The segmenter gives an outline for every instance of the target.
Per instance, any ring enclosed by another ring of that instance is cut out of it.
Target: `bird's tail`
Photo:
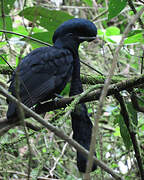
[[[90,146],[92,130],[92,123],[88,115],[86,105],[84,104],[80,104],[76,105],[75,109],[71,114],[72,120],[73,138],[75,140],[80,144],[86,149],[89,150]],[[79,171],[84,173],[86,171],[87,161],[87,157],[81,153],[82,152],[77,151],[77,164]],[[92,170],[93,172],[96,168],[97,170],[97,165],[94,163],[93,162]],[[96,157],[96,152],[95,155]]]
[[[7,113],[6,117],[7,115],[7,119],[10,119],[16,116],[17,112],[16,114],[16,104],[13,102],[9,102],[9,104]]]

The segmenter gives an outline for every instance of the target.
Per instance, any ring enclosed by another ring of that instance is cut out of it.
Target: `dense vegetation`
[[[7,82],[12,71],[3,58],[5,58],[14,70],[22,58],[32,50],[39,47],[52,45],[52,35],[56,28],[63,22],[74,17],[86,18],[95,23],[98,29],[98,35],[96,41],[89,43],[83,43],[79,50],[81,61],[81,77],[85,92],[81,97],[76,98],[74,102],[64,110],[55,108],[48,112],[42,114],[43,119],[67,134],[71,138],[72,132],[70,114],[74,105],[80,101],[86,102],[89,114],[96,128],[96,144],[95,149],[97,153],[97,158],[104,163],[120,177],[127,180],[136,179],[144,179],[144,142],[143,138],[144,126],[144,92],[143,88],[144,82],[143,70],[144,48],[144,12],[136,21],[132,18],[141,11],[144,5],[144,0],[104,0],[93,1],[91,0],[77,0],[49,1],[45,0],[41,1],[27,0],[1,0],[0,7],[0,36],[1,40],[0,45],[0,87],[8,88]],[[42,126],[32,118],[27,119],[27,121],[37,127],[41,127],[37,132],[23,126],[18,126],[12,127],[8,130],[0,131],[0,152],[1,156],[0,161],[0,179],[28,179],[30,174],[31,179],[63,179],[70,180],[87,178],[101,180],[113,179],[112,177],[104,168],[99,168],[88,177],[79,173],[76,164],[76,150],[60,137],[55,136],[55,133]],[[99,100],[101,89],[104,85],[104,81],[110,75],[110,70],[114,71],[110,87],[104,89],[109,92],[101,105]],[[5,118],[7,107],[6,99],[0,88],[0,117],[2,121]],[[65,98],[69,96],[69,83],[61,94]],[[111,66],[115,63],[116,65],[112,70]],[[126,32],[128,25],[130,25],[130,29]],[[59,100],[65,104],[64,99]],[[125,37],[122,42],[123,35]]]

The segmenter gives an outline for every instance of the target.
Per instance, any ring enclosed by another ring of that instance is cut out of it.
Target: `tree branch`
[[[140,75],[142,76],[135,77],[125,81],[111,85],[109,87],[107,92],[107,96],[109,96],[114,94],[117,92],[123,91],[124,90],[128,90],[128,91],[132,88],[138,87],[143,84],[144,84],[144,75]],[[49,101],[43,104],[39,104],[33,109],[36,113],[40,114],[54,110],[62,108],[64,108],[71,103],[75,96],[67,98],[63,98],[57,101]],[[98,100],[99,98],[101,93],[101,89],[99,89],[91,92],[85,96],[80,99],[79,103],[83,103]],[[5,118],[5,119],[2,120],[1,118],[0,123],[0,129],[5,128],[5,124],[9,124],[9,126],[11,126],[12,122]],[[18,122],[17,121],[17,119],[13,119],[13,122]],[[8,127],[11,128],[15,127],[14,126],[13,124],[12,127]],[[38,129],[37,127],[33,129],[35,130],[36,128],[36,130]],[[15,125],[15,126],[19,124],[16,123]],[[29,117],[28,114],[27,117]],[[5,130],[3,129],[4,131],[5,133]],[[97,79],[96,80],[97,82]]]
[[[86,150],[79,144],[64,133],[63,131],[59,130],[59,128],[55,127],[49,123],[45,121],[42,117],[37,114],[23,104],[18,101],[14,96],[10,95],[9,95],[8,91],[6,91],[1,85],[0,87],[0,93],[2,94],[10,100],[21,106],[21,109],[22,107],[24,111],[32,117],[38,122],[51,131],[56,135],[67,142],[74,147],[79,151],[85,155],[85,156],[89,156],[87,155],[89,154],[87,150]],[[106,163],[104,163],[93,156],[94,160],[94,162],[108,173],[112,175],[115,179],[120,180],[122,180],[122,178],[111,169],[107,166],[104,164]]]
[[[140,75],[142,76],[135,77],[125,81],[111,85],[109,87],[107,92],[107,96],[113,95],[114,94],[118,91],[119,92],[124,90],[128,90],[132,88],[138,87],[143,84],[144,84],[144,75]],[[73,99],[77,97],[78,96],[72,96],[74,97],[64,98],[63,98],[57,101],[50,101],[46,103],[42,104],[38,104],[35,108],[35,112],[39,114],[53,110],[66,107],[66,106],[70,104]],[[99,89],[91,92],[85,96],[80,99],[79,103],[83,103],[92,101],[99,100],[100,95],[101,93],[101,89]]]
[[[47,46],[50,46],[50,44],[37,39],[33,38],[29,36],[24,35],[19,33],[11,32],[13,31],[4,30],[0,29],[0,32],[11,34],[12,34],[23,37],[23,38],[27,38],[28,39],[39,43]]]

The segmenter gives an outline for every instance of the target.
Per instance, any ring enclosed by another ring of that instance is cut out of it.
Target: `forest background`
[[[42,118],[51,125],[57,128],[52,131],[48,126],[44,127],[32,118],[26,120],[38,128],[36,132],[24,126],[13,126],[0,132],[0,179],[61,179],[72,180],[85,178],[90,179],[104,180],[113,179],[124,179],[128,180],[135,179],[144,179],[144,118],[143,114],[144,110],[144,79],[143,70],[144,48],[144,0],[96,0],[68,0],[40,0],[0,0],[0,36],[1,40],[0,45],[0,116],[1,120],[5,119],[7,109],[6,96],[2,89],[8,89],[8,81],[13,70],[7,65],[4,59],[6,59],[13,69],[17,66],[21,59],[32,50],[39,47],[52,45],[52,36],[55,30],[60,24],[69,19],[76,17],[88,19],[96,24],[98,31],[97,39],[93,42],[89,43],[85,42],[80,46],[79,50],[81,61],[81,78],[85,92],[82,96],[78,97],[78,101],[86,103],[88,109],[89,115],[93,122],[95,130],[94,136],[95,140],[93,146],[97,154],[99,168],[87,176],[79,173],[76,164],[76,152],[75,148],[79,148],[73,142],[66,139],[62,132],[72,138],[72,133],[70,113],[74,107],[69,106],[65,109],[53,109],[47,113],[43,113]],[[59,101],[65,104],[65,100],[67,96],[68,98],[70,82],[61,94],[64,98]],[[111,79],[111,85],[108,84]],[[103,87],[103,93],[101,93]]]

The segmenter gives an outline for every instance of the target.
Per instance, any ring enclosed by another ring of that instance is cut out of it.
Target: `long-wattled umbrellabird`
[[[78,48],[81,43],[85,41],[91,41],[95,39],[97,34],[97,28],[93,23],[85,19],[75,18],[65,22],[56,29],[53,36],[53,41],[54,45],[51,47],[44,47],[38,48],[34,50],[26,56],[23,59],[20,63],[17,68],[19,79],[19,93],[22,104],[23,102],[27,107],[31,107],[43,101],[45,101],[55,97],[55,94],[59,94],[64,88],[69,79],[72,77],[71,91],[71,95],[77,94],[81,93],[77,90],[81,87],[79,76],[80,78],[80,64],[79,59]],[[8,119],[13,119],[13,117],[17,116],[17,106],[13,101],[9,101],[7,116]],[[10,81],[11,83],[9,87],[9,91],[12,95],[16,96],[16,73],[13,73]],[[84,157],[79,154],[77,158],[79,170],[83,172],[85,165],[86,164],[82,165],[83,161],[79,161],[79,157]],[[86,149],[90,149],[89,148],[90,135],[88,135],[89,139],[87,144],[81,143]],[[79,120],[76,121],[80,125],[82,121],[79,123]],[[91,125],[87,127],[90,128],[91,133]],[[73,138],[76,140],[79,142],[77,138]],[[93,170],[97,167],[93,166]],[[84,107],[83,109],[85,110],[85,106],[81,105]],[[80,128],[80,126],[76,126]],[[84,135],[82,132],[82,136]],[[76,132],[73,133],[76,134]]]
[[[53,98],[55,94],[59,94],[64,88],[66,84],[72,75],[72,73],[77,63],[79,66],[79,62],[78,48],[80,44],[84,41],[90,41],[95,39],[97,34],[97,28],[93,23],[88,20],[78,18],[74,18],[65,22],[56,29],[53,36],[53,41],[54,45],[51,47],[44,47],[38,48],[34,50],[26,56],[22,60],[17,68],[20,82],[20,89],[19,91],[22,104],[23,102],[26,106],[31,107],[40,102]],[[9,104],[7,114],[7,118],[10,118],[16,115],[16,104],[10,101]],[[15,89],[15,72],[10,79],[11,83],[9,87],[9,91],[10,91],[12,95],[16,96]]]

